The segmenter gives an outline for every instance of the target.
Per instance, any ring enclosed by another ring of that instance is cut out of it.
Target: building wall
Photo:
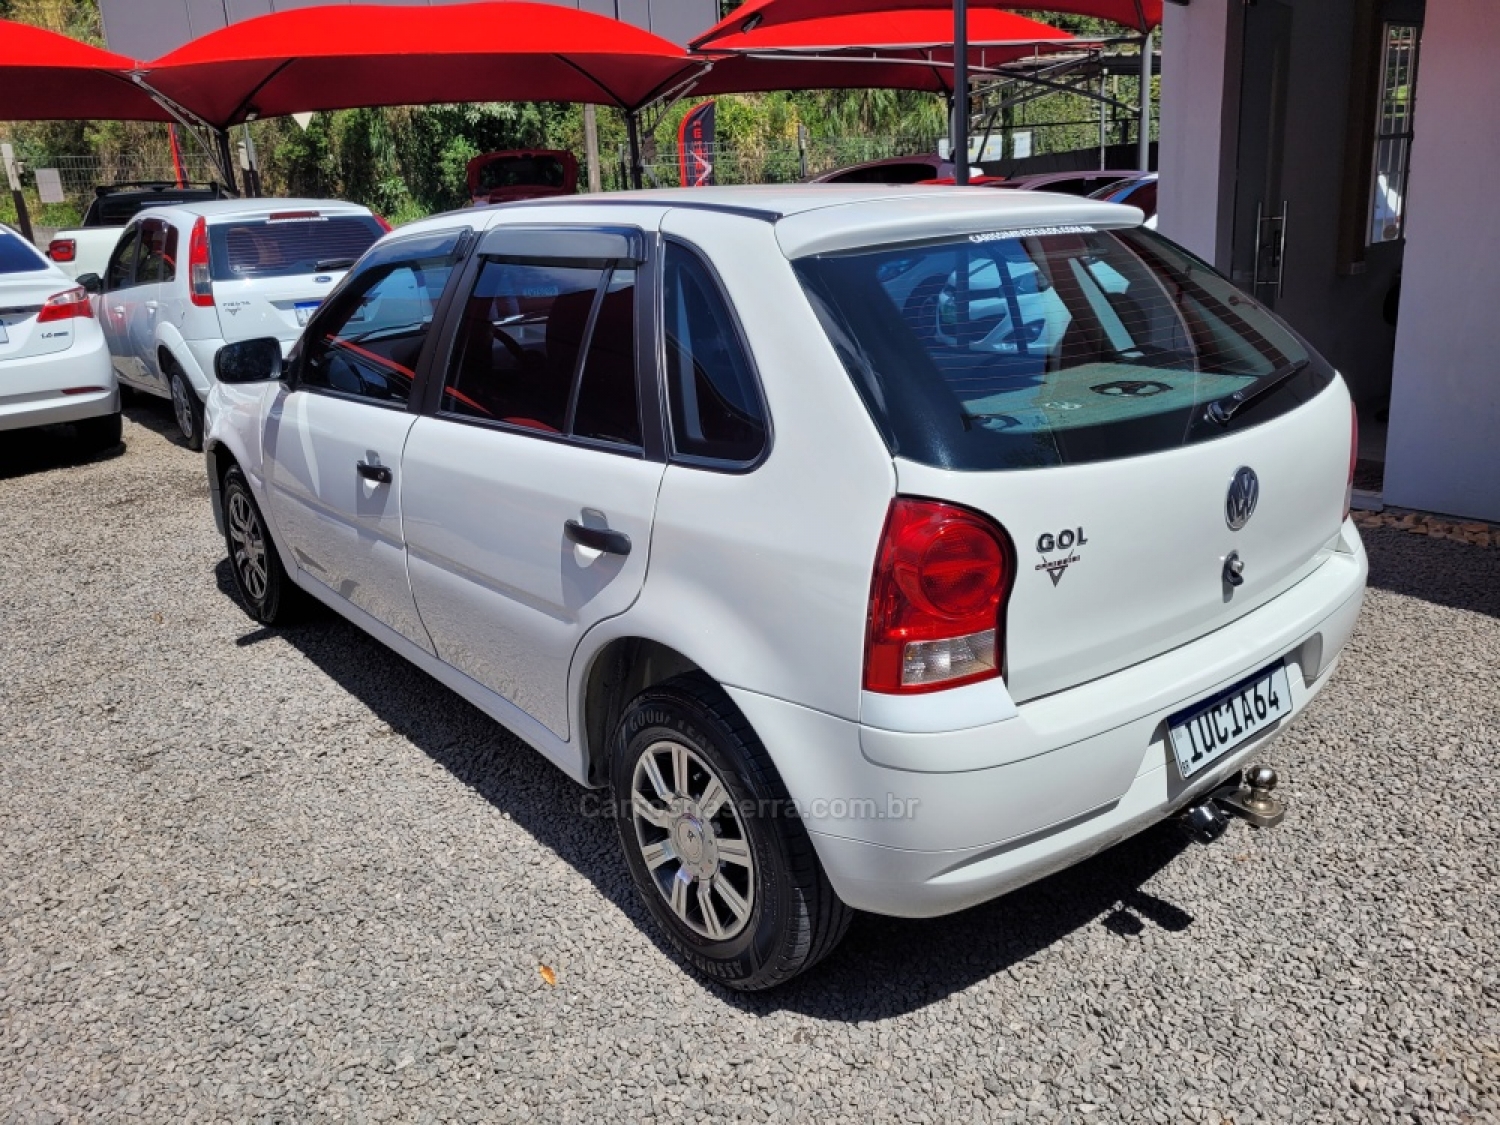
[[[1500,95],[1500,18],[1493,0],[1428,0],[1421,50],[1408,207],[1406,252],[1396,346],[1384,497],[1389,504],[1500,521],[1500,219],[1495,186],[1500,183],[1500,141],[1496,140]]]
[[[111,50],[135,59],[153,60],[193,39],[231,23],[279,11],[332,3],[420,3],[424,0],[99,0],[106,41]],[[619,18],[681,45],[719,20],[717,0],[546,0],[567,6]],[[460,0],[425,0],[429,3],[464,2]]]
[[[1237,134],[1239,22],[1242,0],[1196,0],[1190,5],[1165,4],[1161,43],[1158,221],[1160,231],[1227,273],[1233,201],[1235,138]]]

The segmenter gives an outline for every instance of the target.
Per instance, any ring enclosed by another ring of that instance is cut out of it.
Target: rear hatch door
[[[898,487],[902,493],[936,497],[982,511],[1006,527],[1015,545],[1017,569],[1005,623],[1007,680],[1014,699],[1024,700],[1087,682],[1192,641],[1260,607],[1307,576],[1329,557],[1341,523],[1348,464],[1349,398],[1341,383],[1332,383],[1315,401],[1259,426],[1196,445],[1124,460],[1014,472],[951,472],[898,459]],[[1237,475],[1246,467],[1254,473],[1259,490],[1252,515],[1239,529],[1230,526],[1230,491]],[[1243,584],[1235,588],[1225,578],[1225,562],[1234,552],[1243,564]]]
[[[1329,366],[1275,317],[1202,263],[1150,232],[1064,222],[1071,213],[1093,221],[1124,209],[1056,208],[1058,218],[1027,229],[978,230],[812,255],[795,261],[803,289],[895,457],[900,492],[962,504],[995,518],[1012,536],[1018,566],[1005,623],[1005,670],[1013,696],[1022,701],[1096,679],[1204,636],[1274,598],[1328,559],[1342,521],[1350,463],[1351,417],[1348,392]],[[1225,576],[1232,554],[1244,566],[1240,584]]]

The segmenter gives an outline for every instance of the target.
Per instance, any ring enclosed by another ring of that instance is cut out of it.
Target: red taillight
[[[375,220],[384,232],[388,233],[393,229],[390,223],[382,216],[377,213],[372,213]]]
[[[37,319],[38,323],[46,323],[82,317],[92,319],[94,315],[88,292],[83,287],[78,286],[53,295],[46,300],[39,311]]]
[[[1012,546],[1003,528],[980,514],[941,502],[898,497],[891,505],[876,562],[868,613],[864,681],[865,690],[884,693],[919,693],[962,685],[1000,676],[1003,647],[1003,617],[1014,571]]]
[[[76,258],[76,241],[72,239],[54,239],[48,244],[47,254],[50,259],[56,262],[73,262]]]
[[[190,299],[195,306],[212,307],[214,303],[209,260],[209,245],[205,218],[199,217],[194,224],[189,241],[189,279]]]
[[[1351,426],[1350,449],[1343,518],[1348,520],[1352,507],[1352,496],[1358,457],[1359,439],[1357,410],[1351,401]]]

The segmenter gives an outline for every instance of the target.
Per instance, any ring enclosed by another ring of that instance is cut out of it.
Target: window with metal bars
[[[1370,245],[1399,240],[1403,237],[1408,184],[1414,107],[1420,37],[1420,26],[1412,24],[1386,23],[1382,37],[1380,76],[1380,95],[1377,110],[1367,241]]]

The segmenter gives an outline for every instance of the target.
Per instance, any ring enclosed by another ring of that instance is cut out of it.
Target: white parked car
[[[86,292],[11,228],[0,225],[0,432],[71,422],[83,445],[99,450],[118,444],[121,438],[119,393],[106,344]]]
[[[387,236],[347,276],[286,360],[274,340],[226,346],[209,406],[207,468],[237,587],[253,617],[274,624],[304,592],[327,604],[500,721],[582,784],[607,790],[628,865],[649,909],[690,964],[735,988],[764,988],[793,976],[833,948],[854,909],[904,916],[938,916],[996,897],[1185,809],[1210,836],[1230,803],[1268,823],[1280,814],[1263,773],[1252,793],[1236,781],[1329,679],[1361,606],[1367,561],[1348,514],[1352,404],[1342,380],[1289,329],[1201,262],[1141,227],[1139,210],[1048,194],[821,186],[632,193],[530,203],[436,217]],[[1067,314],[1056,331],[1004,333],[1001,322],[1026,322],[1023,288],[1053,294]]]
[[[201,449],[203,402],[211,388],[214,354],[228,341],[274,336],[288,349],[313,311],[348,269],[389,227],[363,206],[326,200],[248,199],[210,201],[152,208],[139,214],[123,231],[102,277],[84,274],[78,280],[97,293],[99,314],[122,386],[172,400],[178,424],[191,449]]]

